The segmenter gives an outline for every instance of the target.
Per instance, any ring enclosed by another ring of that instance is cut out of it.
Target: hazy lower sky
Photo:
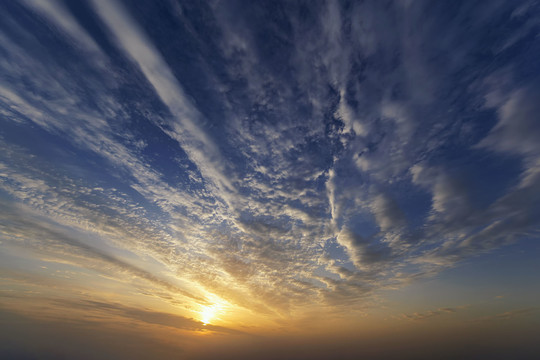
[[[404,1],[241,1],[15,0],[0,2],[0,358],[5,359],[427,359],[539,359],[540,353],[540,131],[540,1]]]

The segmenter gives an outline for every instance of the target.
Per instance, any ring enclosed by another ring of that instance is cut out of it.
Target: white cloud
[[[381,243],[377,243],[368,238],[365,238],[360,235],[355,233],[347,228],[343,228],[337,236],[337,242],[346,249],[350,257],[356,268],[365,271],[370,270],[371,267],[377,263],[387,261],[390,257],[390,249],[385,245]]]
[[[526,157],[540,155],[540,146],[537,140],[540,136],[540,131],[537,125],[540,109],[540,105],[537,100],[540,93],[535,88],[527,87],[514,89],[501,103],[497,104],[497,111],[499,120],[486,137],[477,146],[488,148],[500,152],[515,153]]]
[[[198,125],[203,120],[202,116],[187,97],[174,75],[164,60],[148,38],[134,21],[130,18],[125,9],[119,4],[113,1],[94,1],[95,8],[98,13],[116,39],[118,45],[131,57],[152,85],[163,102],[169,109],[174,117],[174,121],[170,125],[173,131],[163,130],[177,140],[206,177],[212,180],[218,188],[228,191],[234,191],[234,186],[224,174],[223,160],[216,145]]]
[[[372,200],[371,207],[377,221],[382,231],[386,231],[393,228],[398,228],[404,225],[405,221],[405,218],[403,213],[396,202],[389,196],[385,194],[379,194]]]
[[[445,222],[450,223],[468,216],[472,209],[468,196],[466,186],[461,182],[457,176],[449,174],[447,170],[440,168],[431,168],[421,164],[417,164],[411,168],[412,179],[414,183],[423,187],[432,193],[432,207],[435,212],[431,218],[435,220],[439,219]]]
[[[73,39],[76,44],[81,43],[84,50],[92,52],[101,57],[105,57],[100,48],[95,41],[64,6],[60,0],[23,0],[24,3],[31,8],[47,18],[55,24]]]

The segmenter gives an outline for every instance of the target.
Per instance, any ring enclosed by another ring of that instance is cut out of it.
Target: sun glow
[[[214,305],[210,306],[205,306],[201,312],[200,311],[201,318],[201,322],[205,325],[209,324],[215,316],[218,309],[217,310],[217,305]]]

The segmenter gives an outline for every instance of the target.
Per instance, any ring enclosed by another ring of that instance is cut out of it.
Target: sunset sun
[[[215,317],[217,312],[217,308],[214,304],[213,306],[205,306],[201,312],[200,313],[200,319],[203,324],[206,325],[212,322],[212,321]]]

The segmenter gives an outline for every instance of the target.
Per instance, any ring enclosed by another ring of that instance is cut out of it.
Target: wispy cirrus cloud
[[[509,311],[479,318],[473,321],[482,322],[491,322],[508,321],[517,318],[529,315],[533,312],[537,311],[537,308],[523,308],[521,309],[516,309]]]
[[[405,319],[410,320],[422,320],[450,313],[454,313],[458,310],[454,308],[440,308],[436,310],[431,310],[427,312],[423,313],[404,314],[401,316]]]
[[[28,247],[36,250],[41,253],[67,258],[73,258],[73,262],[84,261],[86,267],[98,270],[110,270],[143,279],[153,284],[166,289],[177,296],[184,296],[205,304],[203,297],[194,295],[179,287],[145,270],[121,260],[83,241],[76,239],[74,235],[68,235],[58,227],[41,220],[37,217],[30,217],[27,211],[23,208],[17,208],[3,201],[3,207],[8,210],[2,214],[1,223],[2,238],[7,239],[12,239],[16,242],[22,242]]]

